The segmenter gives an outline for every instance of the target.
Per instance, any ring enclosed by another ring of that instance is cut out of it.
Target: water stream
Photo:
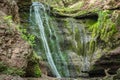
[[[63,23],[60,24],[60,21],[59,23],[51,18],[48,14],[45,7],[42,3],[37,2],[33,2],[33,3],[30,8],[30,19],[32,26],[30,26],[31,30],[32,30],[31,33],[35,35],[38,38],[36,42],[37,46],[38,50],[39,49],[38,54],[43,54],[46,56],[47,62],[48,62],[52,72],[57,78],[66,77],[73,77],[80,76],[78,75],[82,72],[85,72],[89,70],[90,64],[90,58],[92,54],[93,56],[94,51],[91,51],[90,48],[91,39],[90,35],[87,34],[87,31],[86,31],[84,26],[77,22],[73,19],[68,19],[67,21],[67,25],[66,25]],[[79,60],[78,58],[77,62],[79,62],[79,66],[80,72],[79,72],[74,63],[75,62],[73,59],[72,61],[72,56],[68,56],[73,52],[73,53],[75,52],[78,57],[79,55]],[[69,27],[68,32],[68,33],[63,31],[67,29],[61,28],[61,26],[64,26]],[[69,40],[69,39],[73,40],[71,41],[72,45],[68,44],[65,43],[69,42]],[[71,32],[69,35],[68,37],[68,34],[69,32]],[[67,51],[71,51],[70,53],[68,52],[67,54]],[[41,48],[39,47],[43,46],[43,48]],[[68,48],[69,46],[73,48]],[[64,41],[68,39],[68,41],[66,41]],[[95,48],[95,46],[92,47]],[[59,32],[59,36],[58,34]]]
[[[37,2],[33,2],[32,7],[31,5],[31,9],[30,12],[31,10],[30,17],[34,16],[35,19],[35,23],[39,28],[40,32],[39,30],[40,34],[40,36],[42,40],[42,42],[44,46],[45,51],[49,65],[50,65],[53,72],[56,76],[56,77],[61,78],[61,76],[58,71],[52,57],[50,49],[46,38],[45,29],[44,28],[46,27],[44,27],[42,18],[45,18],[46,20],[46,17],[44,13],[45,12],[45,8],[44,5],[41,4]],[[34,15],[32,13],[32,9],[34,11]]]
[[[85,26],[79,23],[72,19],[70,19],[69,22],[70,23],[69,26],[71,26],[73,34],[72,33],[73,37],[73,41],[75,45],[75,46],[78,50],[78,52],[77,52],[80,57],[81,65],[80,70],[83,72],[85,72],[89,70],[90,65],[90,61],[89,48],[89,44],[91,41],[91,39],[90,34],[89,36],[86,30],[85,31]]]

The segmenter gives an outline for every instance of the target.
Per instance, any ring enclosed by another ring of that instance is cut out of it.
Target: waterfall
[[[47,40],[45,32],[45,28],[46,28],[43,23],[44,23],[44,19],[47,20],[45,13],[45,8],[43,4],[42,6],[42,4],[37,2],[33,2],[33,3],[30,9],[30,18],[34,18],[35,19],[34,22],[31,23],[36,24],[34,25],[38,26],[40,34],[39,32],[40,36],[41,40],[42,39],[43,46],[44,46],[46,57],[47,55],[47,60],[55,76],[56,74],[56,77],[61,78],[61,76],[58,71],[55,64],[53,59],[51,53]],[[34,10],[34,14],[33,12]],[[49,25],[48,23],[47,25]],[[49,30],[50,32],[50,29]]]
[[[82,68],[81,68],[83,72],[88,71],[90,66],[89,57],[88,52],[89,50],[88,45],[89,47],[88,43],[90,42],[90,38],[87,34],[83,25],[79,25],[78,27],[80,36],[81,50],[82,57],[83,65],[82,63]]]
[[[60,64],[57,64],[58,62],[56,62],[56,65],[58,65],[59,69],[58,71],[62,71],[62,73],[64,73],[64,74],[60,74],[63,75],[63,77],[68,77],[71,76],[69,75],[69,71],[67,66],[68,65],[63,55],[62,55],[63,54],[61,50],[60,45],[59,45],[59,40],[56,33],[56,31],[55,28],[51,27],[51,29],[53,31],[53,34],[55,36],[56,39],[55,39],[55,44],[53,44],[56,48],[53,48],[55,50],[56,49],[55,54],[57,54],[57,56],[54,57],[60,62]],[[55,26],[56,24],[54,24],[54,22],[51,20],[52,23],[51,23],[52,25],[51,26]],[[60,56],[58,57],[58,56]],[[54,25],[53,24],[54,24]],[[52,40],[52,39],[51,39]],[[54,56],[54,55],[53,55]],[[63,66],[63,67],[62,67]]]
[[[47,62],[48,62],[51,69],[51,70],[55,76],[59,78],[64,77],[75,77],[79,76],[80,73],[79,72],[85,72],[89,70],[90,64],[90,59],[94,52],[94,50],[92,50],[96,47],[92,45],[95,45],[93,44],[94,40],[92,40],[90,36],[85,29],[85,28],[80,22],[76,22],[76,20],[74,19],[68,19],[64,20],[67,21],[66,24],[62,23],[62,24],[59,23],[51,17],[48,14],[45,7],[42,3],[37,2],[33,2],[32,6],[30,8],[30,19],[32,26],[30,26],[31,31],[32,29],[31,33],[35,35],[37,38],[36,42],[37,46],[36,47],[40,50],[36,52],[39,54],[42,54],[39,56],[42,56],[45,61],[47,58]],[[73,59],[72,61],[73,54],[71,53],[76,53],[76,54],[79,58],[78,60],[80,64],[78,64],[77,65],[79,65],[79,70],[78,72],[78,67],[76,68],[76,64],[74,64],[75,63]],[[69,27],[68,32],[68,34],[66,30],[66,33],[63,31],[68,27]],[[69,44],[70,39],[72,44]],[[65,29],[62,27],[60,26],[65,26]],[[69,47],[73,47],[71,48],[69,50]],[[68,55],[72,54],[71,55],[71,56]],[[70,31],[70,35],[69,33]],[[67,39],[68,41],[66,41]],[[68,42],[68,44],[66,43]],[[42,45],[42,49],[41,47]],[[44,53],[46,54],[43,54]]]
[[[91,61],[90,63],[90,60],[94,54],[94,52],[95,50],[92,51],[90,47],[90,44],[93,46],[91,47],[95,49],[95,45],[90,43],[92,43],[92,41],[94,41],[91,37],[91,36],[86,30],[84,25],[82,25],[82,23],[75,22],[77,21],[73,19],[68,19],[69,25],[70,27],[71,25],[71,30],[73,34],[72,33],[73,37],[73,41],[75,45],[75,46],[77,49],[78,50],[77,53],[80,57],[80,64],[81,62],[80,67],[81,65],[80,69],[82,72],[86,72],[89,71]]]

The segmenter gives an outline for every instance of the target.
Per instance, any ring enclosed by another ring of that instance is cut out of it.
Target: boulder
[[[0,11],[0,62],[2,62],[11,67],[21,68],[19,69],[24,68],[22,69],[26,68],[27,64],[27,58],[32,52],[32,50],[30,46],[26,41],[22,39],[21,35],[17,29],[17,25],[15,24],[14,23],[10,18],[12,16],[8,16],[4,14],[4,13]]]
[[[101,77],[99,76],[105,76],[109,74],[111,75],[116,74],[116,72],[120,67],[120,47],[117,48],[111,51],[110,52],[103,55],[99,58],[91,68],[91,70],[89,72],[89,76],[92,77],[97,77],[95,76],[99,77],[97,76]]]

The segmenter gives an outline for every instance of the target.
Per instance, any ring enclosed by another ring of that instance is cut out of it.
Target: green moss
[[[33,67],[33,76],[36,77],[41,77],[41,72],[40,68],[38,64],[35,64]]]
[[[2,62],[0,62],[0,72],[2,72],[6,70],[7,68],[7,66]]]
[[[93,19],[87,19],[85,20],[85,24],[88,28],[89,27],[96,23],[97,21]]]
[[[77,5],[71,8],[69,7],[62,7],[64,8],[58,7],[53,7],[53,11],[52,11],[54,15],[59,15],[64,16],[75,17],[82,16],[86,15],[90,13],[95,13],[96,15],[96,11],[97,13],[100,9],[96,7],[95,9],[89,9],[81,10],[82,6],[83,8],[84,3],[82,2],[80,2],[78,7]]]
[[[13,75],[17,75],[22,76],[26,73],[25,72],[23,69],[19,69],[14,67],[10,67],[6,65],[2,62],[0,62],[0,73],[4,74]]]
[[[21,31],[21,37],[28,42],[31,46],[35,46],[35,36],[29,33],[28,33],[26,28],[18,27],[17,28],[20,33]]]
[[[39,60],[40,58],[36,55],[38,54],[34,53],[28,58],[30,58],[28,62],[28,64],[26,70],[26,76],[29,77],[41,77],[41,71],[39,65]]]
[[[64,13],[73,13],[79,10],[82,5],[83,7],[83,2],[77,2],[79,3],[71,8],[69,7],[65,7],[61,8],[61,7],[54,8],[55,11],[58,11]]]
[[[114,21],[112,21],[110,16],[111,12],[109,10],[106,10],[98,12],[99,16],[98,21],[96,23],[89,27],[89,29],[92,33],[92,38],[96,38],[100,37],[100,39],[106,42],[108,42],[113,35],[114,34],[117,32],[115,25],[116,24],[112,22]]]
[[[118,13],[117,16],[117,20],[114,21],[116,21],[116,25],[119,26],[120,26],[120,13]],[[114,15],[115,15],[115,14],[114,13]]]

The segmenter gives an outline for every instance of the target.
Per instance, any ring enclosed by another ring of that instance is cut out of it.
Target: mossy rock
[[[4,63],[3,65],[3,62],[0,62],[0,72],[2,72],[7,69],[7,67]]]
[[[19,69],[14,67],[10,67],[5,64],[2,62],[0,62],[0,73],[3,74],[11,75],[18,76],[24,76],[25,72],[23,69]]]
[[[38,64],[31,63],[29,62],[26,73],[27,78],[28,77],[41,77],[41,71]]]
[[[118,68],[117,73],[113,78],[113,80],[119,80],[120,78],[120,68],[119,70]]]
[[[40,60],[38,56],[37,57],[36,53],[33,53],[29,58],[28,64],[26,70],[26,77],[41,77],[41,71],[39,65],[39,60]]]

